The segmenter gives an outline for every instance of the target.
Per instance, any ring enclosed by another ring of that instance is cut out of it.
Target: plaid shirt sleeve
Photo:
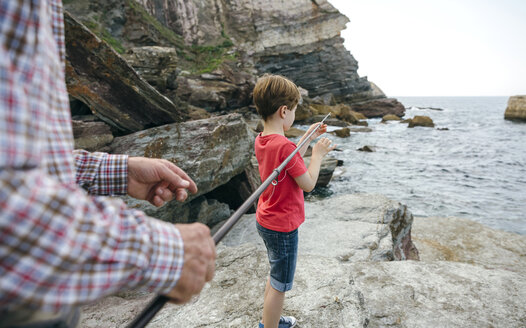
[[[127,195],[127,167],[128,155],[112,155],[99,152],[91,153],[84,150],[74,150],[76,173],[76,183],[93,195]]]
[[[72,306],[93,301],[122,289],[141,287],[153,292],[166,293],[174,287],[180,276],[183,264],[183,240],[174,225],[148,217],[142,212],[127,208],[122,200],[90,195],[76,184],[77,180],[93,194],[118,194],[126,191],[126,158],[102,154],[73,153],[73,139],[64,72],[64,41],[61,1],[57,0],[0,0],[0,319],[3,312],[23,307],[51,311],[66,310]],[[75,170],[75,161],[84,169]]]

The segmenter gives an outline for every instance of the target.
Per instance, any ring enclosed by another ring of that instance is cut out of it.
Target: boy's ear
[[[280,106],[278,110],[279,112],[280,117],[283,118],[284,118],[286,114],[287,106],[285,105],[281,106]]]

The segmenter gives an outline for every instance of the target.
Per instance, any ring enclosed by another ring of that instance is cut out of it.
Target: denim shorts
[[[270,264],[270,283],[273,288],[281,292],[285,292],[292,289],[293,281],[295,273],[297,259],[298,239],[298,229],[288,232],[280,232],[267,229],[256,222],[257,229],[265,244]]]

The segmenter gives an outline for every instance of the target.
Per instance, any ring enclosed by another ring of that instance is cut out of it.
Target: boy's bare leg
[[[262,322],[266,328],[277,328],[282,311],[284,302],[285,293],[275,290],[270,284],[270,280],[267,280],[264,297],[263,318]]]

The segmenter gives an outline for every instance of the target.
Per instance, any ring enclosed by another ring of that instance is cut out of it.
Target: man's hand
[[[156,159],[141,157],[129,157],[128,162],[128,194],[135,198],[145,200],[158,207],[164,205],[165,202],[171,201],[174,197],[179,201],[185,201],[188,195],[187,190],[193,193],[197,193],[197,187],[193,180],[181,169],[174,164],[164,159]]]
[[[200,223],[195,223],[191,224],[176,224],[182,237],[184,245],[184,263],[181,275],[176,285],[166,296],[172,299],[172,301],[179,304],[184,303],[189,301],[193,295],[199,294],[205,283],[209,281],[213,278],[215,269],[215,256],[216,258],[215,243],[210,235],[210,231],[207,226]]]

